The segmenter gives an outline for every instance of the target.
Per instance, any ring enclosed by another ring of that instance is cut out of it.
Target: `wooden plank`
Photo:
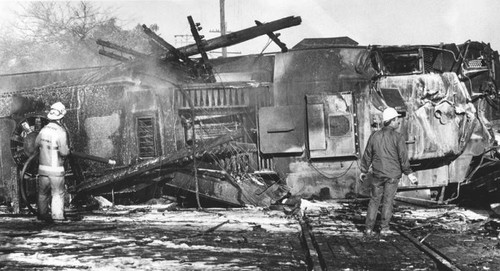
[[[208,107],[209,105],[209,95],[208,97],[209,91],[205,89],[206,90],[202,90],[203,101],[202,106],[204,107]]]
[[[249,91],[245,89],[242,92],[242,100],[244,105],[250,105],[249,98]]]
[[[233,98],[234,94],[234,90],[232,89],[227,89],[228,100],[228,104],[226,105],[231,106],[235,105],[234,102]]]
[[[215,104],[216,106],[220,106],[222,104],[221,101],[221,97],[220,95],[221,89],[217,88],[219,89],[217,89],[214,91],[215,97],[214,96]]]
[[[215,90],[214,89],[210,89],[206,92],[208,92],[207,98],[208,104],[207,106],[209,107],[213,107],[214,106],[213,102],[214,94]]]
[[[105,51],[107,50],[100,49],[99,52],[99,54],[109,57],[122,62],[129,62],[131,59],[121,56],[111,52]]]
[[[148,36],[152,38],[152,40],[165,49],[166,49],[171,56],[176,59],[182,59],[182,60],[190,65],[194,65],[194,64],[191,59],[190,59],[172,45],[167,42],[162,38],[160,37],[146,26],[147,25],[142,25],[144,33],[148,35]]]
[[[201,94],[200,92],[202,91],[198,90],[195,90],[193,91],[195,99],[193,103],[194,105],[194,107],[200,107],[200,98]]]
[[[241,99],[242,93],[242,89],[234,89],[235,99],[235,105],[240,105],[244,104],[242,102],[242,97]]]
[[[106,41],[99,39],[95,42],[99,45],[107,47],[133,56],[136,57],[145,59],[149,58],[149,56],[145,54],[139,52],[129,48],[125,47]]]
[[[275,34],[271,32],[268,32],[267,34],[271,40],[277,44],[281,49],[282,52],[284,53],[288,51],[288,49],[284,43],[280,41],[278,37],[279,35],[280,34]],[[260,21],[256,20],[255,21],[256,25],[263,25]]]

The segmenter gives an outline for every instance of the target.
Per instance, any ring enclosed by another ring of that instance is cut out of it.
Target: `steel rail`
[[[461,269],[456,266],[455,266],[451,261],[440,255],[444,253],[438,252],[438,250],[427,244],[427,245],[422,243],[412,236],[399,229],[397,228],[399,227],[393,227],[394,230],[414,244],[417,248],[425,253],[435,261],[439,266],[439,270],[460,271]]]

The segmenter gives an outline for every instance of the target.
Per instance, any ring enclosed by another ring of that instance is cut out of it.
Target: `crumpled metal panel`
[[[380,79],[378,88],[397,88],[409,106],[401,130],[407,139],[410,160],[416,160],[451,157],[455,158],[463,152],[473,132],[479,133],[487,139],[486,129],[479,129],[482,125],[476,117],[476,110],[470,99],[466,86],[460,81],[455,73],[445,73],[441,74],[429,74],[389,77]],[[378,100],[375,90],[373,94],[375,108],[383,109],[384,100]]]
[[[399,89],[385,88],[381,88],[381,94],[383,97],[388,106],[395,108],[398,111],[407,111],[407,109],[406,104],[401,95],[399,91]]]

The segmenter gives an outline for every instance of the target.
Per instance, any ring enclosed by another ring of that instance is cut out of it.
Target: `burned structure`
[[[371,132],[381,127],[381,110],[390,105],[404,115],[401,132],[407,140],[411,164],[419,179],[418,185],[412,185],[404,176],[399,188],[443,202],[457,197],[457,192],[446,197],[445,188],[452,186],[456,189],[476,179],[487,156],[488,165],[497,165],[495,134],[498,128],[498,53],[482,42],[410,46],[361,46],[349,38],[306,39],[289,49],[273,32],[302,23],[299,17],[289,17],[268,23],[256,22],[256,26],[210,40],[204,40],[192,18],[188,17],[194,39],[193,45],[175,48],[144,26],[156,53],[147,55],[100,39],[101,54],[120,61],[116,66],[63,71],[8,75],[1,76],[0,112],[1,172],[0,195],[19,209],[20,190],[28,191],[24,196],[29,201],[36,177],[36,163],[29,160],[33,137],[47,122],[44,111],[53,101],[61,101],[69,108],[66,122],[74,151],[116,160],[118,165],[111,167],[91,160],[71,159],[68,174],[70,190],[73,195],[90,194],[97,195],[151,198],[165,193],[180,197],[195,194],[234,206],[251,205],[268,206],[288,193],[304,197],[342,198],[367,193],[368,182],[358,183],[358,161]],[[205,52],[245,41],[261,35],[267,35],[280,46],[281,52],[225,58],[209,59]]]

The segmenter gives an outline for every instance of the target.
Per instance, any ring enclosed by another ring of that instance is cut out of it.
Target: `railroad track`
[[[391,223],[392,233],[385,236],[377,235],[371,238],[364,236],[362,232],[364,227],[364,215],[361,208],[352,207],[347,204],[342,204],[330,210],[324,209],[318,212],[306,212],[302,218],[301,223],[304,239],[309,249],[308,257],[310,270],[432,270],[479,270],[473,268],[469,269],[465,268],[463,262],[457,263],[456,259],[457,255],[448,255],[425,240],[430,234],[419,237],[414,236],[403,224]]]
[[[434,260],[439,270],[454,271],[460,271],[460,268],[453,264],[451,260],[443,253],[434,247],[429,244],[425,243],[406,232],[400,229],[396,226],[394,228],[396,232],[407,239],[415,245],[418,249],[422,251]]]

